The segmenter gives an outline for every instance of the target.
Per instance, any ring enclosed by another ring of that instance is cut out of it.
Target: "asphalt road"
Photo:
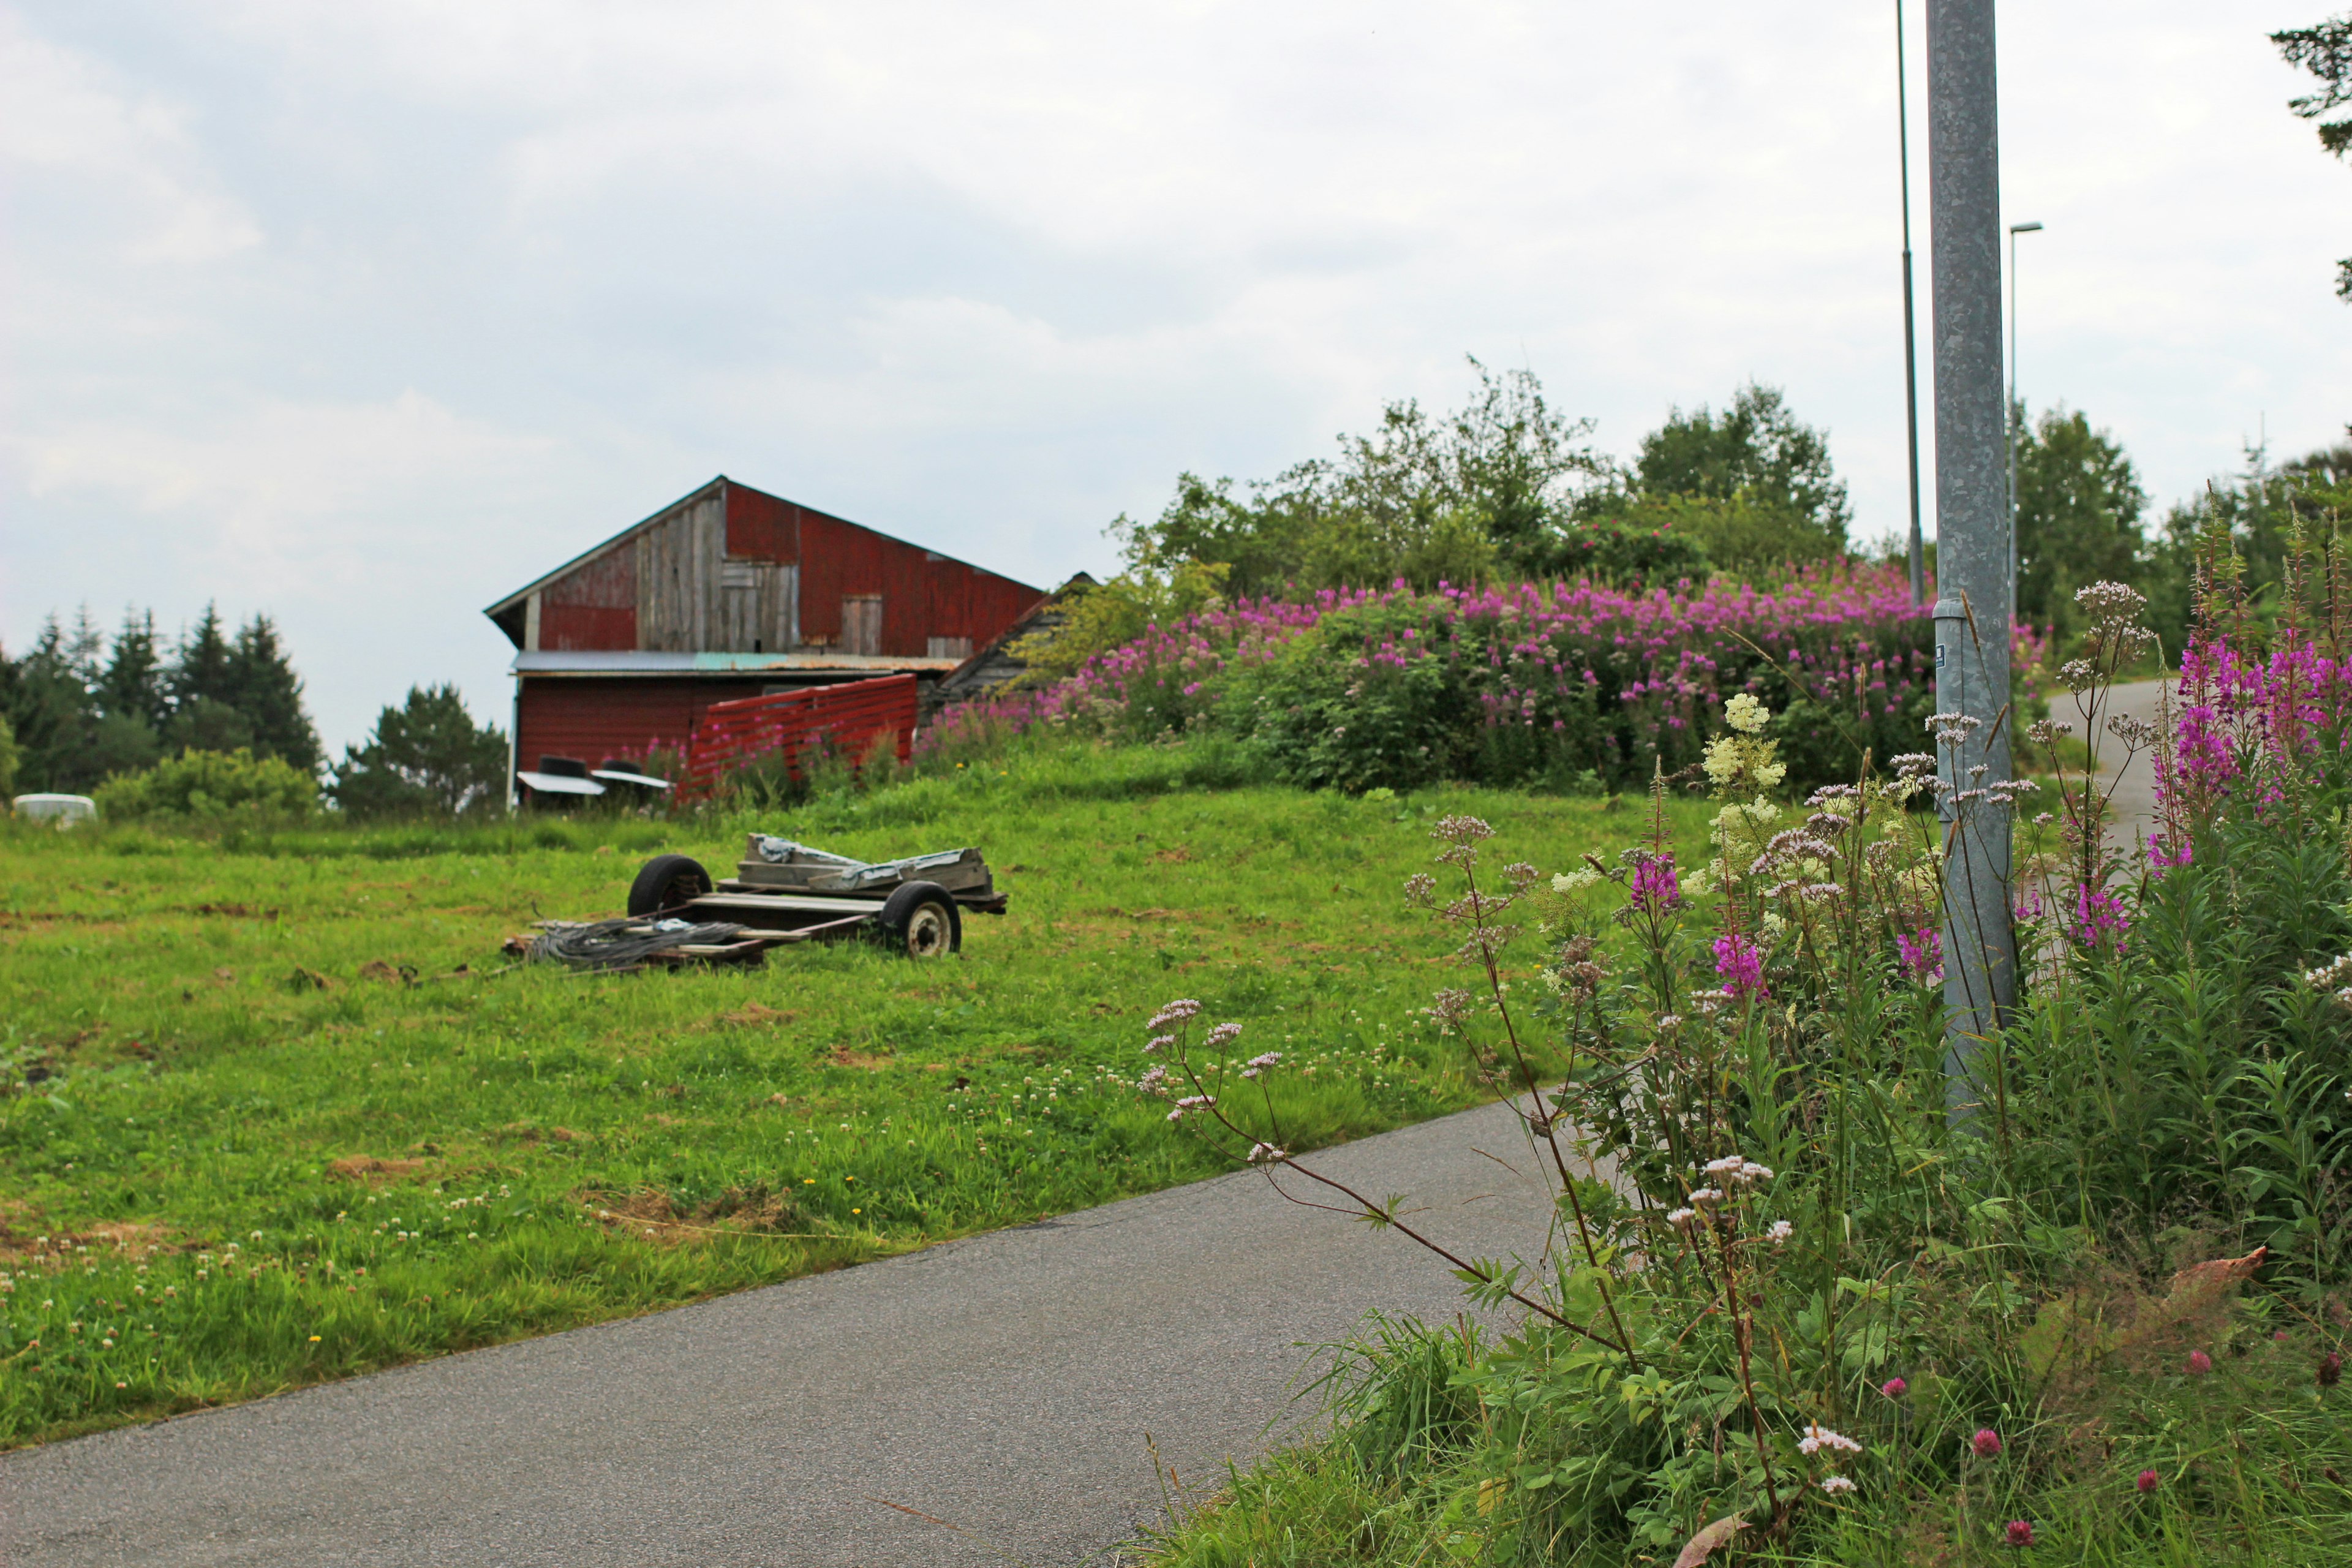
[[[1254,1172],[648,1317],[492,1349],[217,1412],[0,1457],[0,1565],[10,1568],[245,1564],[355,1565],[933,1565],[1108,1563],[1121,1542],[1163,1518],[1148,1435],[1187,1489],[1213,1489],[1227,1459],[1246,1460],[1309,1413],[1286,1398],[1318,1344],[1344,1337],[1371,1307],[1445,1320],[1462,1306],[1457,1282],[1403,1238],[1284,1202]],[[1504,1108],[1490,1107],[1329,1151],[1317,1162],[1378,1197],[1410,1192],[1433,1232],[1478,1255],[1540,1247],[1547,1212],[1522,1132]]]
[[[2135,834],[2142,837],[2154,830],[2156,776],[2152,751],[2141,750],[2116,772],[2116,764],[2124,761],[2125,747],[2115,737],[2104,733],[2099,739],[2101,752],[2114,783],[2110,802],[2124,847],[2131,849]],[[2118,685],[2111,689],[2102,711],[2102,723],[2111,717],[2131,716],[2157,723],[2163,695],[2178,682],[2167,678]],[[2062,695],[2052,701],[2053,717],[2079,721],[2069,700]]]

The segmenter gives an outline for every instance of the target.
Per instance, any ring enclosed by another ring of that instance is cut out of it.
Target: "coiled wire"
[[[622,918],[591,922],[547,921],[531,943],[529,955],[532,961],[558,962],[576,969],[596,970],[629,967],[668,949],[691,945],[718,945],[733,941],[748,928],[727,922],[692,923],[677,919],[650,921],[641,918]]]

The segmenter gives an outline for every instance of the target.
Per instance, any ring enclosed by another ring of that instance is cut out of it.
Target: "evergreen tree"
[[[509,757],[506,737],[495,725],[476,725],[454,685],[411,689],[403,707],[384,707],[367,742],[346,749],[343,763],[335,770],[329,792],[341,809],[354,816],[444,814],[495,807],[505,799]]]
[[[97,683],[96,697],[104,714],[138,720],[159,731],[169,717],[171,706],[167,674],[154,629],[152,612],[126,612],[122,626],[115,635],[109,658]]]
[[[5,712],[19,747],[18,788],[27,792],[76,791],[96,782],[81,773],[82,724],[89,701],[89,687],[78,667],[73,644],[53,614],[22,658],[0,661],[0,687],[5,687]]]
[[[250,726],[257,755],[275,756],[302,770],[316,772],[323,760],[318,737],[302,704],[303,685],[279,642],[275,626],[266,616],[257,614],[238,631],[228,659],[229,702]]]
[[[170,696],[175,710],[184,710],[191,704],[204,700],[235,707],[236,695],[232,671],[233,649],[214,604],[208,604],[194,633],[182,637],[169,678]]]

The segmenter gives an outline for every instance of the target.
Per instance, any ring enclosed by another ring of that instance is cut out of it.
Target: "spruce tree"
[[[171,713],[168,679],[155,631],[152,612],[126,612],[123,622],[114,637],[107,662],[96,686],[100,710],[108,716],[134,719],[159,731]]]
[[[171,700],[175,710],[184,710],[193,702],[206,700],[236,706],[231,670],[233,649],[214,604],[208,604],[194,631],[181,637],[169,680]]]
[[[276,756],[297,767],[315,772],[323,761],[318,736],[302,705],[303,684],[280,644],[276,628],[267,616],[257,613],[237,633],[229,658],[230,703],[252,728],[254,748],[258,755]]]

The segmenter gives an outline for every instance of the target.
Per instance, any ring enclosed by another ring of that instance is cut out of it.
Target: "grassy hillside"
[[[466,829],[318,829],[185,839],[151,831],[5,832],[0,886],[0,1443],[41,1440],[772,1281],[1214,1173],[1205,1156],[1133,1089],[1142,1020],[1166,998],[1192,994],[1249,1024],[1248,1047],[1295,1052],[1282,1091],[1303,1143],[1343,1140],[1465,1106],[1479,1095],[1420,1017],[1453,940],[1402,906],[1400,881],[1431,861],[1428,823],[1449,809],[1482,814],[1549,872],[1632,840],[1646,815],[1641,804],[1461,790],[1384,801],[1234,786],[1213,749],[1060,750],[748,821],[527,823]],[[782,952],[763,969],[597,977],[506,965],[498,943],[535,919],[614,912],[641,858],[669,847],[730,863],[752,826],[871,857],[977,843],[1013,897],[1007,916],[969,921],[961,957],[920,966],[860,948]],[[1688,861],[1701,834],[1696,806],[1675,814]]]

